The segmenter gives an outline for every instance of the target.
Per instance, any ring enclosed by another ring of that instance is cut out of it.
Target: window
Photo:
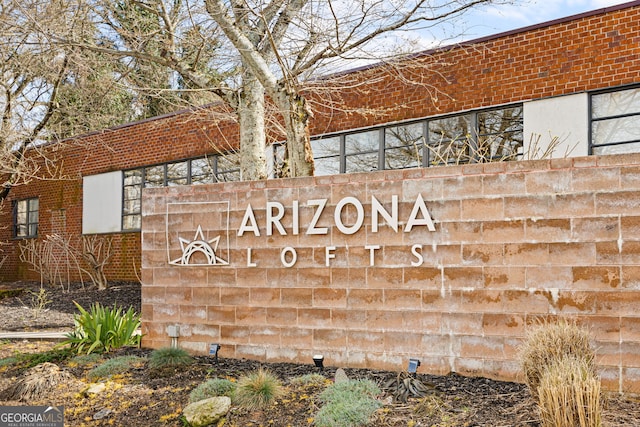
[[[523,107],[504,108],[480,112],[477,115],[477,148],[476,155],[478,161],[483,162],[516,160],[522,153],[523,143]]]
[[[228,153],[150,166],[137,169],[123,171],[123,197],[122,230],[139,230],[141,226],[141,197],[143,188],[153,188],[169,186],[210,183],[224,181],[238,181],[240,177],[239,159],[237,153]]]
[[[427,147],[428,165],[440,165],[466,163],[470,162],[475,152],[472,136],[473,135],[471,125],[472,116],[470,115],[461,115],[432,120],[428,121],[428,130]]]
[[[336,136],[337,137],[332,137],[312,140],[311,143],[315,164],[315,175],[320,176],[338,174],[342,172],[341,165],[341,138]]]
[[[627,89],[591,94],[591,143],[590,150],[592,154],[610,154],[640,152],[640,87]]]
[[[123,188],[123,217],[122,226],[124,230],[140,229],[141,211],[141,198],[143,169],[124,171]]]
[[[14,236],[20,238],[30,238],[37,237],[38,233],[39,211],[39,198],[32,198],[23,200],[15,201],[13,205],[14,232]]]
[[[349,134],[345,138],[345,173],[366,172],[378,170],[378,164],[380,141],[380,130],[373,130],[371,131]]]
[[[422,166],[423,161],[424,141],[424,123],[415,123],[413,124],[385,128],[384,169],[398,169],[413,168]]]
[[[401,169],[463,163],[514,160],[521,156],[523,143],[523,105],[515,105],[506,107],[422,120],[403,124],[396,124],[363,131],[345,133],[340,135],[311,140],[317,175],[373,171],[381,169]]]

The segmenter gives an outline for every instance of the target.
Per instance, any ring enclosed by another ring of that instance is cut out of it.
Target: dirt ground
[[[313,419],[319,408],[318,395],[326,385],[300,385],[290,379],[311,373],[319,373],[325,376],[328,384],[334,378],[337,367],[316,368],[310,364],[264,364],[256,361],[197,357],[189,368],[162,372],[151,370],[143,362],[125,373],[101,380],[105,388],[97,394],[86,390],[90,384],[87,373],[108,358],[126,354],[147,357],[150,352],[144,349],[125,349],[89,362],[80,363],[71,359],[54,362],[66,373],[70,374],[66,380],[40,397],[26,402],[6,400],[6,391],[25,374],[24,370],[4,361],[21,353],[41,353],[51,349],[56,343],[42,341],[0,340],[0,405],[63,405],[65,409],[65,426],[182,426],[182,409],[187,405],[189,393],[202,382],[213,377],[234,380],[261,367],[268,369],[283,381],[286,392],[274,405],[259,411],[249,411],[233,406],[224,423],[225,427],[248,427],[255,426],[296,427],[313,426]],[[370,379],[384,388],[380,399],[384,404],[375,414],[369,426],[380,427],[457,426],[539,426],[536,405],[524,385],[481,378],[470,378],[454,374],[443,376],[417,375],[416,379],[429,386],[431,390],[426,397],[409,399],[404,403],[393,398],[393,390],[383,386],[397,383],[398,372],[357,369],[343,369],[350,379]],[[37,285],[21,283],[10,286],[24,289],[20,294],[0,299],[0,331],[35,330],[60,330],[72,326],[75,312],[74,300],[87,309],[92,302],[98,301],[105,305],[140,308],[140,286],[135,284],[114,284],[109,290],[77,289],[64,293],[57,289],[47,289],[47,305],[39,310],[32,297],[40,291]],[[640,426],[640,406],[636,396],[606,395],[604,426]]]

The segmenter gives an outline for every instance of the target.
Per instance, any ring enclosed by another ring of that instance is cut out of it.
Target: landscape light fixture
[[[179,329],[179,325],[170,325],[166,328],[167,334],[171,339],[171,347],[173,348],[177,348],[178,346],[178,337],[180,336]]]
[[[210,344],[209,354],[210,356],[214,356],[216,364],[218,361],[218,351],[220,350],[221,346],[220,344],[214,343],[212,344]]]
[[[421,363],[419,359],[411,358],[409,360],[408,369],[408,373],[411,374],[416,374],[417,370]]]
[[[321,369],[323,368],[323,364],[324,356],[322,355],[315,355],[314,354],[313,359],[315,366]]]

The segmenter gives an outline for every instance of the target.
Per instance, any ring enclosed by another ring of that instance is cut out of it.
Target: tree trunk
[[[276,101],[280,110],[283,114],[287,136],[287,142],[286,146],[287,152],[285,163],[283,170],[283,176],[289,177],[314,176],[314,161],[310,141],[310,134],[308,126],[309,120],[312,116],[312,112],[308,106],[305,98],[292,90],[288,90],[285,85],[276,93]]]
[[[266,140],[265,125],[265,99],[263,86],[254,75],[245,69],[243,80],[243,89],[239,95],[239,101],[237,109],[240,133],[240,167],[242,180],[261,180],[267,178],[267,171],[265,155]]]

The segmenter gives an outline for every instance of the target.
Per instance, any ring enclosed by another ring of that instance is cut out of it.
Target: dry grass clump
[[[549,366],[542,376],[538,390],[538,396],[542,427],[585,426],[602,426],[602,407],[600,399],[600,381],[593,373],[590,364],[583,360],[571,356],[567,356]]]
[[[540,323],[527,332],[526,339],[520,350],[520,358],[526,382],[533,396],[537,396],[537,390],[543,375],[549,367],[567,356],[571,356],[586,363],[591,372],[595,375],[594,351],[591,345],[588,331],[580,327],[576,323],[565,320],[560,320],[555,323]]]
[[[600,396],[600,381],[596,372],[594,351],[591,346],[588,332],[573,322],[561,320],[556,323],[541,323],[529,331],[520,352],[520,358],[525,375],[525,379],[533,397],[537,398],[543,427],[601,427],[602,407]]]
[[[10,400],[18,400],[26,402],[43,398],[53,391],[59,386],[72,380],[72,376],[67,372],[60,369],[56,364],[45,362],[30,369],[20,378],[8,389],[4,391],[3,398]]]

